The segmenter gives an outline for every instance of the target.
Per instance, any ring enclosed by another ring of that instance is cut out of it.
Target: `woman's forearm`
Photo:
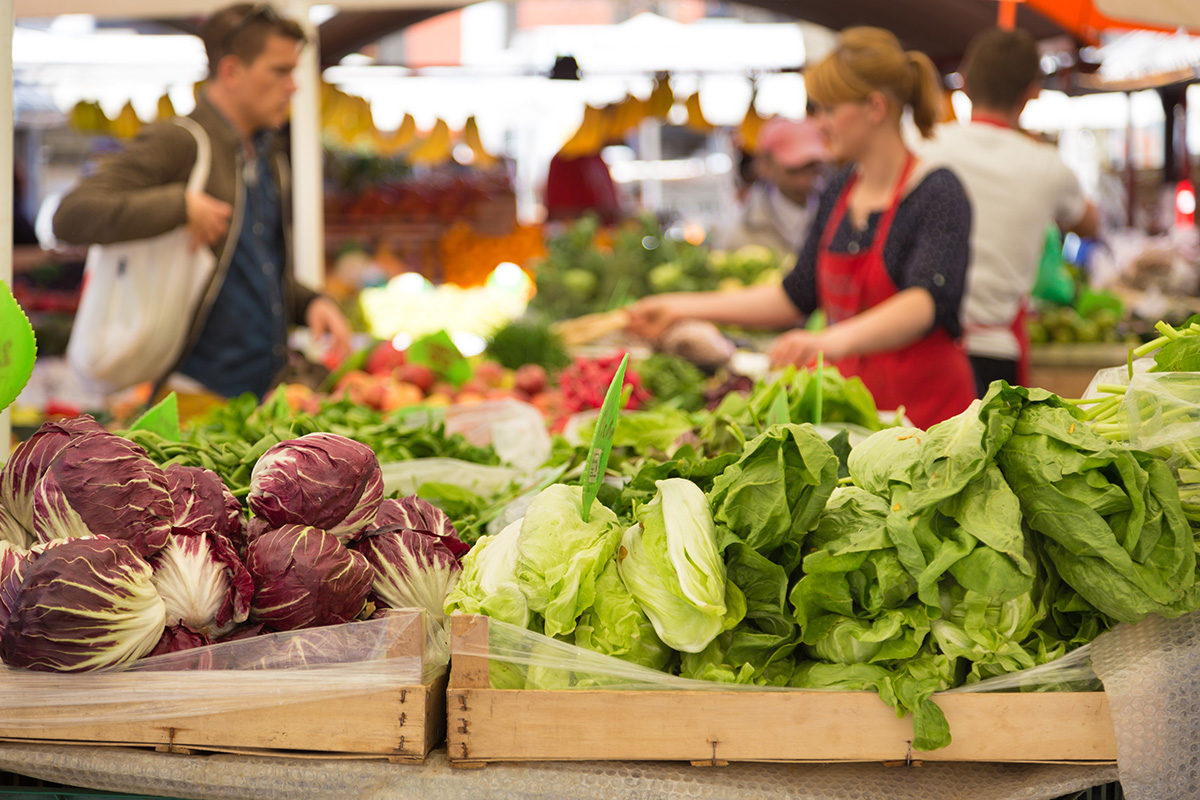
[[[800,324],[804,319],[780,284],[765,284],[735,291],[682,294],[674,296],[680,304],[679,309],[688,318],[700,319],[715,323],[773,330],[789,328]]]
[[[935,303],[930,293],[923,288],[915,287],[901,291],[879,304],[857,315],[829,327],[824,335],[837,344],[833,349],[844,355],[862,355],[895,350],[908,346],[928,334],[935,322]]]

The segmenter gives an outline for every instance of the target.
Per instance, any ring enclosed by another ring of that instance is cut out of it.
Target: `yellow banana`
[[[755,98],[753,94],[745,116],[739,127],[739,136],[742,148],[749,153],[754,155],[757,151],[758,134],[765,119],[759,115],[755,106]]]
[[[127,101],[121,111],[113,122],[111,128],[111,132],[116,136],[122,138],[133,138],[138,132],[142,125],[141,120],[139,119],[131,101]]]
[[[168,94],[164,93],[159,99],[157,105],[157,120],[169,120],[177,115],[172,102]]]
[[[648,115],[661,120],[666,119],[675,103],[675,97],[670,85],[669,74],[663,73],[656,78],[654,87],[649,98],[647,111]]]
[[[499,160],[485,150],[479,132],[476,118],[472,116],[467,119],[462,132],[462,140],[471,150],[474,156],[474,165],[483,168],[491,167]]]
[[[444,120],[439,118],[428,136],[406,154],[409,161],[414,164],[436,165],[443,162],[451,157],[452,147],[449,126]]]
[[[411,114],[406,114],[401,123],[395,131],[389,134],[378,130],[374,130],[373,143],[376,151],[380,156],[394,157],[412,142],[416,134],[416,127],[415,120]]]
[[[563,147],[562,154],[569,158],[576,158],[597,153],[604,145],[607,134],[607,126],[603,110],[590,105],[585,107],[583,120],[579,128]]]
[[[686,101],[687,117],[686,127],[698,133],[710,133],[713,129],[713,125],[707,121],[703,114],[700,102],[698,90],[688,97]]]
[[[90,104],[86,101],[81,100],[75,104],[71,114],[71,124],[77,131],[84,132],[91,132],[94,124],[94,119]]]

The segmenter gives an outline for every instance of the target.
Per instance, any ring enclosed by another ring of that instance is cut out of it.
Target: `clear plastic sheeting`
[[[373,693],[428,683],[446,670],[446,658],[425,660],[422,651],[425,634],[421,609],[390,612],[380,619],[248,638],[144,659],[119,669],[71,674],[0,668],[0,716],[6,727],[117,723],[210,714]]]
[[[488,619],[488,647],[462,640],[456,647],[455,654],[488,658],[493,688],[568,689],[600,688],[617,691],[679,689],[693,691],[807,692],[840,690],[767,686],[718,682],[680,677],[589,650],[495,619]],[[1085,645],[1052,662],[948,690],[957,693],[1066,690],[1071,691],[1098,690],[1102,688],[1089,659],[1091,645]]]
[[[1091,644],[1093,667],[1103,680],[1112,713],[1123,791],[1128,800],[1194,800],[1200,796],[1200,612],[1171,620],[1153,617],[1134,625],[1120,625]]]
[[[343,797],[358,800],[469,800],[491,798],[514,800],[677,800],[760,800],[765,797],[781,800],[1051,800],[1116,780],[1117,770],[1112,766],[957,764],[929,763],[921,767],[888,767],[878,764],[781,764],[739,763],[713,769],[680,764],[596,762],[576,763],[493,764],[478,770],[450,770],[443,750],[433,752],[424,765],[394,765],[376,761],[312,760],[242,756],[183,756],[101,747],[0,744],[0,768],[45,780],[112,791],[209,800],[311,800]]]

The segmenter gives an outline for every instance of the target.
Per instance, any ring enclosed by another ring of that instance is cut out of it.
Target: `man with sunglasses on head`
[[[290,170],[277,133],[288,118],[290,97],[296,89],[292,74],[307,37],[297,22],[280,16],[268,3],[234,5],[215,12],[201,30],[210,70],[191,117],[208,135],[212,163],[204,192],[188,192],[185,185],[197,157],[197,140],[181,126],[166,121],[146,127],[121,153],[111,157],[63,199],[54,218],[55,235],[68,242],[102,244],[148,238],[187,225],[193,245],[213,248],[222,285],[206,318],[197,320],[173,382],[182,388],[194,382],[213,393],[231,398],[248,390],[263,397],[286,367],[288,327],[304,323],[316,340],[325,340],[335,357],[349,352],[351,330],[334,302],[297,282],[293,276]]]

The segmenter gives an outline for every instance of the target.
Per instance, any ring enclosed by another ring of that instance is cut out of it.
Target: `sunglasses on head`
[[[223,36],[223,44],[228,49],[237,36],[247,29],[253,23],[261,19],[273,25],[282,24],[282,19],[271,5],[265,2],[261,2],[256,4],[242,17],[240,21]]]

